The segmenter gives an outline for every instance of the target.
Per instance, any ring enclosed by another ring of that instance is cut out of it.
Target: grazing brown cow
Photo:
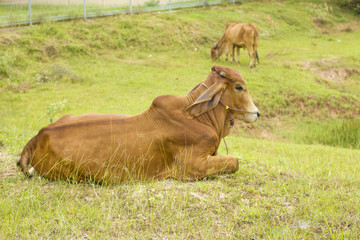
[[[234,118],[240,119],[246,122],[255,122],[260,116],[257,108],[254,104],[242,76],[233,69],[215,65],[205,81],[197,85],[185,96],[178,96],[166,95],[155,98],[149,108],[143,113],[136,115],[104,114],[88,114],[80,116],[66,115],[55,122],[43,128],[25,146],[18,164],[26,175],[32,175],[28,168],[29,163],[41,175],[50,179],[69,179],[77,181],[88,180],[98,183],[113,183],[131,180],[157,180],[171,177],[181,180],[194,180],[217,174],[232,173],[238,171],[238,161],[236,157],[227,155],[217,157],[217,150],[221,139],[229,134]]]
[[[259,64],[259,60],[257,52],[259,33],[257,28],[253,24],[247,23],[227,23],[225,31],[220,39],[211,49],[211,56],[213,60],[218,59],[222,54],[226,53],[226,61],[228,58],[228,54],[230,51],[231,62],[235,61],[234,60],[234,51],[237,47],[238,63],[240,60],[240,48],[247,48],[249,53],[250,59],[250,66],[251,68],[256,66],[256,58]]]

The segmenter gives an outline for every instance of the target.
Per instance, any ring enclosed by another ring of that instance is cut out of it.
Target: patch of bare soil
[[[321,30],[323,34],[330,34],[342,32],[351,32],[355,31],[359,29],[359,25],[356,23],[347,22],[345,23],[334,23],[328,20],[321,18],[314,18],[313,21],[314,24]]]
[[[319,27],[324,27],[327,23],[327,21],[321,18],[314,18],[313,21],[314,24]]]
[[[57,46],[54,44],[50,44],[46,45],[43,49],[44,54],[49,58],[52,59],[50,58],[55,58],[58,54],[59,52]]]
[[[0,32],[2,36],[0,36],[0,44],[5,46],[13,44],[15,44],[18,39],[20,38],[18,34],[14,31],[11,31],[11,29],[6,30],[6,29],[4,30],[0,30]]]
[[[6,154],[0,151],[0,178],[6,178],[11,177],[17,174],[18,173],[15,162],[13,162],[12,156],[8,154]]]
[[[351,107],[342,107],[337,103],[346,102],[351,102],[351,99],[344,97],[338,97],[336,98],[319,100],[312,96],[301,97],[297,96],[291,96],[290,94],[289,98],[295,108],[300,110],[298,114],[302,116],[311,116],[319,118],[326,117],[336,118],[340,116],[345,117],[352,117],[350,118],[358,117],[360,113],[360,106],[355,104]]]
[[[4,89],[11,91],[15,93],[23,92],[24,93],[28,91],[28,90],[32,88],[32,86],[30,84],[26,83],[22,83],[18,85],[16,85],[10,84],[4,87]]]
[[[234,126],[233,129],[235,133],[242,133],[250,137],[254,137],[262,139],[273,140],[280,140],[279,136],[273,133],[273,128],[281,128],[282,124],[279,118],[275,116],[268,118],[263,116],[261,119],[261,123],[257,124],[248,124],[237,120]]]
[[[345,80],[353,75],[360,75],[360,71],[354,68],[341,67],[339,63],[340,61],[337,59],[323,59],[319,61],[310,62],[306,62],[303,64],[304,68],[310,69],[313,73],[317,75],[323,79],[334,82],[343,83]]]
[[[327,80],[337,82],[344,82],[345,78],[349,77],[351,74],[352,73],[346,70],[347,69],[340,68],[339,69],[335,69],[319,70],[313,70],[314,73]]]

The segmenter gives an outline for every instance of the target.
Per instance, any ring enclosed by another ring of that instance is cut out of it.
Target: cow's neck
[[[228,135],[230,132],[230,120],[226,110],[219,104],[218,106],[211,110],[197,117],[198,121],[205,123],[210,123],[215,129],[218,134],[219,140],[224,137]]]
[[[204,123],[204,124],[212,126],[218,134],[219,140],[224,137],[228,135],[230,132],[230,119],[225,108],[219,104],[218,105],[218,106],[211,110],[195,118],[196,119],[200,122]],[[190,106],[206,89],[206,87],[202,85],[198,85],[200,86],[195,90],[187,95],[188,103]],[[213,84],[212,83],[205,81],[206,86],[210,86]]]
[[[224,53],[226,48],[227,48],[227,41],[225,39],[225,35],[223,35],[218,42],[218,49],[219,47],[218,57],[219,57]]]

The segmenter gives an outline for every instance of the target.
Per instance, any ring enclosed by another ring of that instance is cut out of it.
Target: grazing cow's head
[[[214,60],[218,59],[219,53],[219,48],[217,43],[215,43],[211,49],[211,58]]]
[[[219,104],[223,105],[226,110],[228,105],[232,118],[240,119],[248,123],[255,122],[260,116],[259,109],[255,106],[249,93],[245,82],[241,75],[234,69],[221,66],[212,66],[212,72],[204,82],[204,84],[208,89],[203,92],[187,109],[188,113],[193,117],[196,117],[215,108]]]

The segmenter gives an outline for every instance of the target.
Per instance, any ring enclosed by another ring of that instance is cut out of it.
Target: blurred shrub
[[[343,8],[356,12],[358,14],[360,14],[360,0],[336,0],[336,3],[339,5]]]

